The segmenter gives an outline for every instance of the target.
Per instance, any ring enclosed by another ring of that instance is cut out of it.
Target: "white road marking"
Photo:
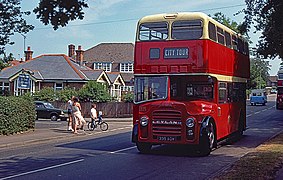
[[[77,163],[84,161],[84,159],[80,159],[78,160],[69,162],[61,164],[48,167],[40,169],[27,172],[18,174],[16,175],[5,177],[0,179],[1,180],[9,179],[22,176],[35,173],[44,171],[60,167],[65,166],[72,164]]]
[[[113,154],[118,153],[129,150],[135,148],[136,148],[136,146],[132,146],[132,147],[122,149],[110,152],[108,153]]]

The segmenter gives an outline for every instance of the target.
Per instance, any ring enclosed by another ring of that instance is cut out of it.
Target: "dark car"
[[[53,121],[57,121],[57,119],[65,120],[65,116],[63,110],[61,109],[55,108],[51,103],[42,101],[35,101],[35,107],[37,114],[37,120],[38,118],[51,119]]]

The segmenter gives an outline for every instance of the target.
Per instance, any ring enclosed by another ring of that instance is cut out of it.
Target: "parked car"
[[[250,98],[250,104],[253,105],[259,104],[264,105],[266,105],[267,101],[267,97],[266,92],[264,89],[256,89],[252,90]]]
[[[58,119],[65,120],[66,120],[66,117],[63,110],[61,109],[55,108],[51,103],[42,101],[35,101],[35,107],[37,114],[37,120],[38,118],[51,119],[53,121],[57,121]]]

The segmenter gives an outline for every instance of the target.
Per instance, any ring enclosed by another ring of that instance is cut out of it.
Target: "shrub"
[[[0,97],[0,134],[4,135],[13,134],[18,132],[25,131],[29,129],[33,129],[35,125],[35,121],[36,115],[33,99],[32,98],[28,96],[18,97],[11,96],[9,97]]]
[[[111,100],[111,97],[107,90],[106,86],[101,83],[100,83],[93,81],[88,81],[88,83],[81,89],[80,90],[78,95],[82,100],[87,101],[102,102],[106,102]]]
[[[77,96],[78,92],[77,91],[72,89],[68,87],[60,91],[57,91],[56,94],[57,100],[58,100],[62,102],[66,102],[70,99],[71,99],[72,96]]]
[[[41,90],[34,93],[33,95],[35,100],[48,101],[50,102],[51,100],[51,102],[56,100],[57,99],[56,94],[54,91],[54,89],[49,87],[46,87],[42,89]]]
[[[134,98],[134,96],[133,92],[127,92],[127,93],[123,95],[123,101],[126,102],[133,102]]]

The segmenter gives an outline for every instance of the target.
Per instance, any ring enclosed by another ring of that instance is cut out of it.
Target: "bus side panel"
[[[208,55],[204,55],[208,57],[209,57],[208,62],[208,68],[210,73],[219,74],[229,76],[236,76],[244,78],[249,78],[249,69],[250,65],[249,64],[249,60],[248,56],[243,55],[234,50],[209,40],[207,40],[208,45],[207,47],[208,49],[203,51],[208,53]]]

